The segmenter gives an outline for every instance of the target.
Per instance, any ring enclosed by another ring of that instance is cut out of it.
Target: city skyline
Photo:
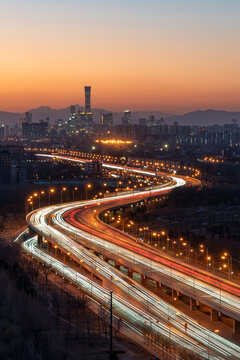
[[[5,36],[2,43],[0,110],[11,111],[23,111],[43,105],[48,105],[54,108],[61,108],[72,103],[83,103],[84,98],[80,89],[83,84],[90,84],[94,90],[93,108],[100,107],[118,111],[128,108],[135,110],[157,110],[173,113],[183,113],[194,110],[212,108],[232,111],[239,110],[240,85],[238,79],[238,67],[240,55],[238,47],[240,30],[239,19],[240,4],[236,1],[203,1],[193,4],[189,0],[180,1],[173,0],[167,3],[163,1],[123,1],[118,5],[106,0],[99,3],[93,0],[88,2],[71,0],[41,2],[25,0],[20,3],[13,0],[2,2],[1,10],[2,18],[0,29]]]

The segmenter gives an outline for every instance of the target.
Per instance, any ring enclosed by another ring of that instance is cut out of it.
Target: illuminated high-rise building
[[[129,110],[125,110],[124,113],[124,117],[122,119],[122,123],[124,126],[129,125],[130,125],[131,121],[131,111]]]
[[[76,125],[76,107],[75,105],[71,105],[70,110],[70,116],[68,120],[68,131],[71,133],[75,131]]]
[[[91,86],[85,86],[85,111],[86,113],[90,113],[91,111]]]
[[[91,86],[86,86],[84,87],[85,91],[85,111],[86,125],[89,126],[87,127],[92,126],[93,120],[93,114],[91,110]]]

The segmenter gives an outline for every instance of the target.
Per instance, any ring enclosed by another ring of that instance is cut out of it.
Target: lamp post
[[[33,195],[36,199],[38,197],[39,199],[39,194],[38,193],[34,193]],[[40,207],[40,206],[39,205],[39,207]]]
[[[63,198],[62,193],[67,190],[66,187],[63,187],[60,192],[61,194],[61,204],[63,202]]]
[[[102,183],[102,192],[104,198],[104,187],[107,187],[107,183]]]
[[[186,241],[181,244],[186,248],[186,260],[188,263],[188,244]]]
[[[50,206],[51,196],[51,192],[53,194],[55,191],[55,189],[51,188],[53,189],[49,189],[49,204]]]
[[[91,184],[87,184],[86,189],[86,200],[88,200],[88,189],[91,189],[92,185]]]
[[[75,191],[79,190],[78,189],[76,186],[75,189],[74,187],[72,191],[72,196],[74,202],[74,200]]]
[[[44,195],[45,193],[45,191],[41,191],[40,193],[39,191],[39,209],[41,206],[41,195]]]
[[[33,204],[32,203],[32,199],[30,198],[29,197],[25,203],[26,215],[29,211],[29,205]]]
[[[207,270],[209,267],[209,261],[211,260],[211,256],[207,256]]]
[[[229,253],[225,252],[221,257],[222,260],[227,260],[227,264],[223,264],[223,268],[226,269],[227,267],[228,276],[229,278],[232,272],[232,257]]]

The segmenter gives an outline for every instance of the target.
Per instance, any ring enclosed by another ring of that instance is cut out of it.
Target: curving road
[[[101,297],[110,289],[114,290],[116,305],[116,313],[133,326],[145,326],[150,327],[152,331],[163,335],[175,343],[196,353],[201,353],[203,357],[211,359],[238,359],[240,355],[240,348],[236,345],[202,327],[196,322],[162,300],[156,295],[106,262],[87,249],[91,248],[98,252],[125,264],[130,264],[136,270],[152,279],[166,283],[193,297],[193,291],[196,298],[209,303],[215,308],[220,306],[223,311],[227,311],[238,318],[240,302],[239,295],[240,290],[236,285],[229,281],[182,263],[178,263],[171,258],[158,252],[145,244],[137,243],[130,237],[103,223],[99,220],[99,214],[107,209],[117,206],[142,200],[150,196],[163,194],[179,186],[183,186],[192,180],[172,176],[168,184],[163,185],[142,191],[136,191],[134,195],[128,193],[102,199],[49,207],[32,212],[27,217],[27,221],[30,227],[67,253],[76,261],[83,262],[102,280],[101,290],[99,294],[99,286],[91,280],[91,289],[95,291],[94,295],[101,303],[106,304]],[[27,252],[32,252],[46,262],[50,255],[34,246],[34,240],[32,239],[23,244]],[[146,173],[144,170],[127,168],[128,171]],[[49,225],[48,217],[54,213],[53,224]],[[73,274],[73,270],[63,265],[64,270]],[[156,173],[147,171],[148,175],[155,177]],[[53,263],[60,263],[56,259],[50,258]],[[89,279],[84,278],[86,283],[90,284]],[[70,157],[64,157],[67,161]],[[73,277],[77,276],[75,271]]]

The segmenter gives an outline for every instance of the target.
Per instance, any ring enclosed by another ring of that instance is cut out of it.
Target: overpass
[[[212,320],[216,319],[216,312],[221,312],[234,319],[236,331],[238,326],[239,316],[239,289],[237,285],[227,280],[186,264],[175,262],[177,261],[144,244],[136,243],[134,239],[127,235],[122,233],[100,221],[99,214],[107,209],[129,203],[141,201],[151,196],[161,195],[175,188],[186,184],[186,180],[178,177],[172,177],[167,184],[132,194],[119,195],[115,197],[51,207],[35,211],[27,216],[28,225],[38,234],[39,247],[62,257],[64,261],[71,259],[73,263],[85,268],[100,281],[103,288],[107,289],[111,286],[117,294],[127,295],[136,306],[149,313],[158,323],[164,321],[173,339],[179,344],[196,352],[196,342],[202,346],[202,353],[209,357],[209,352],[215,356],[224,356],[219,358],[234,358],[240,354],[239,349],[236,345],[201,327],[193,320],[166,303],[157,296],[163,285],[172,290],[173,297],[186,296],[190,299],[191,307],[200,306],[200,302],[206,304],[210,307]],[[153,283],[156,289],[155,293],[146,287],[148,281]],[[175,338],[176,332],[181,334],[181,340]],[[136,170],[144,174],[144,170],[136,169],[128,169],[128,171]],[[149,312],[149,305],[153,307]],[[122,273],[125,269],[127,274]]]

